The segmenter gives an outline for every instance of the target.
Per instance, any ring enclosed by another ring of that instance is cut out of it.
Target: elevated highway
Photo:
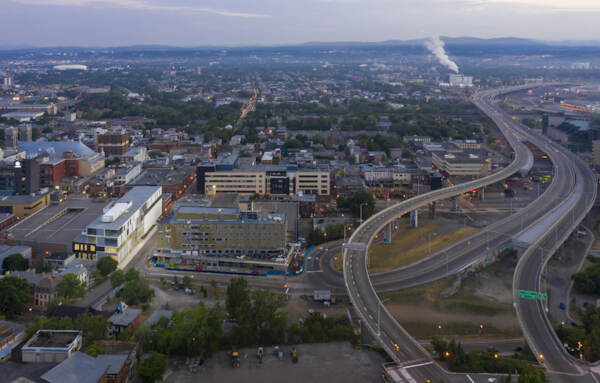
[[[432,363],[429,355],[394,319],[378,298],[368,273],[368,263],[367,250],[375,235],[398,217],[434,201],[452,197],[470,190],[497,182],[513,174],[526,164],[526,151],[522,141],[526,139],[548,153],[555,165],[554,187],[559,189],[557,194],[548,194],[550,200],[556,205],[561,205],[573,199],[577,204],[563,209],[572,214],[571,227],[566,224],[560,226],[565,232],[583,218],[589,209],[584,201],[580,199],[580,190],[587,190],[590,198],[595,197],[595,183],[587,188],[577,189],[577,172],[572,171],[569,164],[574,161],[573,155],[563,148],[542,137],[532,134],[514,122],[490,101],[498,94],[528,88],[526,87],[514,87],[509,89],[496,90],[478,93],[472,101],[496,123],[514,150],[514,158],[510,165],[495,174],[463,184],[435,191],[412,198],[391,207],[373,216],[357,229],[350,239],[344,251],[344,282],[351,300],[360,316],[364,325],[376,338],[392,359],[401,365],[419,365],[419,368],[407,374],[412,379],[444,379],[448,381],[473,381],[454,375],[449,375],[436,364]],[[541,258],[536,262],[529,249],[519,264],[524,271],[515,273],[515,282],[535,280],[536,272],[535,265],[545,258]],[[534,315],[528,310],[539,310],[539,303],[531,306],[526,304],[519,310],[522,302],[516,301],[517,311],[528,340],[530,336],[537,338],[538,333],[531,336],[526,325]],[[423,274],[435,279],[450,272],[450,258],[441,272],[436,262],[424,260],[431,263],[428,270],[411,283],[423,283]],[[455,258],[452,271],[464,267],[464,259]],[[556,235],[553,242],[546,244],[556,248],[567,235],[560,238]],[[536,206],[541,215],[538,221],[550,214],[543,206]],[[550,203],[546,199],[538,199],[537,204]],[[564,370],[568,373],[579,374],[580,370]],[[566,365],[556,362],[561,368],[572,364],[570,360]],[[419,269],[425,269],[426,264],[420,264]],[[550,352],[561,353],[554,347]],[[489,238],[484,245],[489,248]],[[504,233],[497,236],[500,241]],[[560,213],[563,218],[569,214]],[[551,237],[543,236],[550,242]],[[522,279],[516,275],[525,275]],[[397,289],[396,285],[389,289]]]

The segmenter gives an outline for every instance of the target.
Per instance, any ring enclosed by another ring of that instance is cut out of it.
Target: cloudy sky
[[[137,44],[163,44],[183,46],[212,45],[265,45],[299,43],[310,41],[375,41],[427,37],[433,35],[495,37],[513,36],[549,40],[600,40],[600,0],[0,0],[2,19],[0,23],[0,45],[62,46],[67,45],[102,46],[119,46]]]

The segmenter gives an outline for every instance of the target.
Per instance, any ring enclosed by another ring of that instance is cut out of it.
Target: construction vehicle
[[[240,366],[240,362],[239,353],[235,348],[231,350],[230,356],[231,354],[232,367],[235,368],[239,368]]]

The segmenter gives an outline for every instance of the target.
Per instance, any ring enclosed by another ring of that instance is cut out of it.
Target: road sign
[[[546,294],[538,293],[537,296],[537,298],[541,300],[545,300],[547,299],[547,295]]]
[[[537,299],[537,293],[533,291],[531,291],[519,290],[519,294],[520,298],[528,299],[532,299],[533,300]]]

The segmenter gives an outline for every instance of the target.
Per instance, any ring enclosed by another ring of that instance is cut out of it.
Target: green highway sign
[[[525,299],[529,299],[533,300],[537,299],[544,300],[548,299],[546,294],[538,293],[533,291],[519,290],[519,297]]]
[[[519,294],[520,298],[528,299],[532,299],[533,300],[537,299],[537,293],[533,291],[531,291],[519,290]]]

